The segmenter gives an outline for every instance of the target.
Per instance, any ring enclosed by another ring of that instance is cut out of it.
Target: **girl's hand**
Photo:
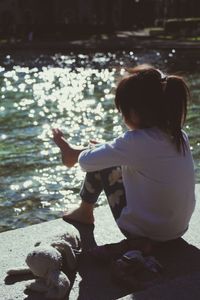
[[[96,140],[90,140],[90,143],[95,145],[101,143],[96,141]]]
[[[105,143],[105,142],[100,141],[102,142],[94,140],[90,140],[89,143],[89,147],[90,149],[95,148]]]
[[[59,129],[57,128],[53,128],[55,129],[52,129],[53,136],[53,140],[56,144],[59,148],[63,143],[64,136],[63,132]]]

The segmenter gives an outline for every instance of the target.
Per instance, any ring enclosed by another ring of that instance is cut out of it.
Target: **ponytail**
[[[163,82],[164,95],[166,123],[167,130],[172,137],[176,146],[178,151],[185,153],[186,147],[186,143],[183,136],[182,130],[181,130],[185,122],[187,111],[187,103],[190,97],[189,89],[186,83],[182,77],[172,75],[167,77]]]

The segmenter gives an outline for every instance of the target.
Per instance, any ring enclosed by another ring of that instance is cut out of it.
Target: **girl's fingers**
[[[100,143],[94,140],[90,140],[90,143],[93,144],[98,144]]]
[[[53,128],[52,131],[53,135],[56,136],[54,135],[59,136],[63,136],[63,134],[61,130],[57,128]]]

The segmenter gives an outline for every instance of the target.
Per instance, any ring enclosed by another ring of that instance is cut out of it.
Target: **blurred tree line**
[[[0,0],[0,38],[6,38],[11,36],[25,38],[31,40],[34,38],[46,38],[54,36],[62,38],[70,38],[74,35],[80,35],[104,32],[111,32],[114,30],[134,30],[149,26],[153,26],[161,24],[165,20],[171,18],[200,17],[200,0]]]

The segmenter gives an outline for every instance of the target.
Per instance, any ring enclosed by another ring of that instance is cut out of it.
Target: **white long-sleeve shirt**
[[[122,176],[125,189],[127,204],[123,209],[117,222],[119,227],[134,236],[144,236],[154,240],[164,241],[174,239],[183,235],[188,228],[189,222],[195,206],[195,198],[194,191],[195,187],[194,170],[194,166],[187,136],[184,131],[183,133],[188,149],[184,155],[179,153],[167,134],[157,128],[130,130],[120,137],[116,138],[113,142],[105,144],[93,149],[83,151],[79,157],[79,163],[83,170],[87,172],[96,171],[115,166],[122,166]]]

